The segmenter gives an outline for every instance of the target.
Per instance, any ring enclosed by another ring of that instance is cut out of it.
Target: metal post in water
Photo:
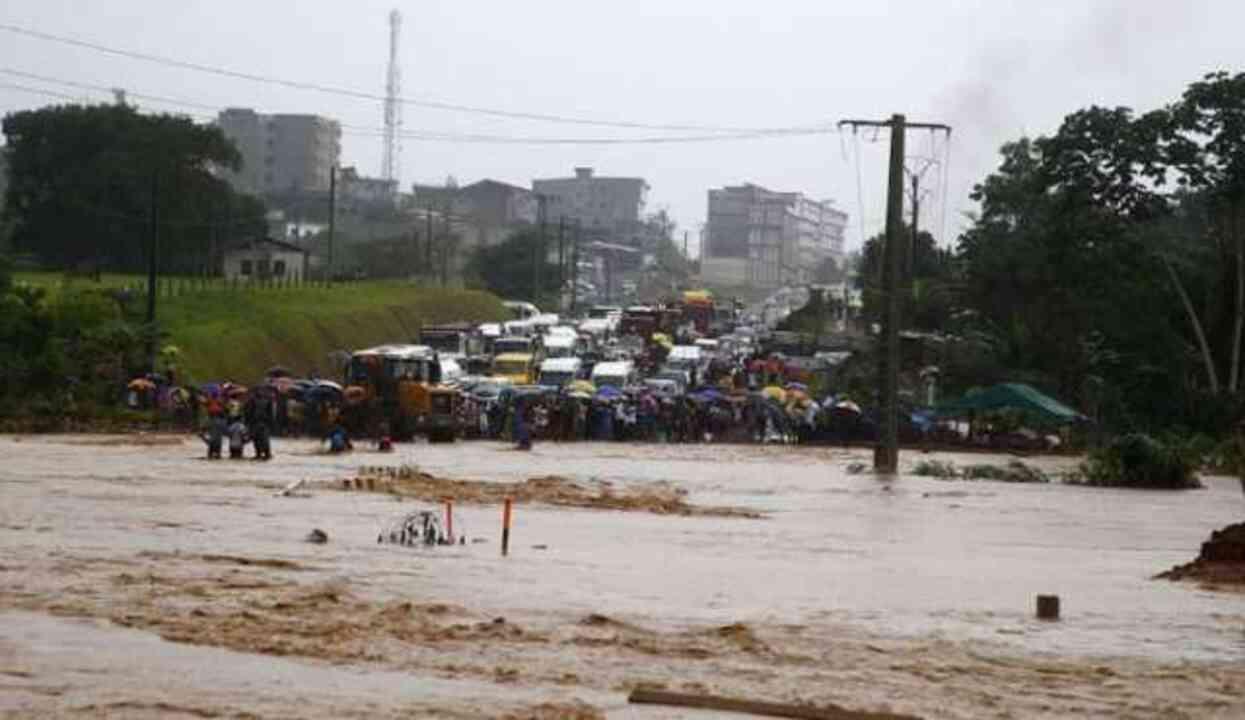
[[[512,504],[513,502],[511,498],[506,498],[504,502],[503,518],[502,539],[501,549],[503,557],[508,555],[508,550],[512,513]]]
[[[1036,601],[1036,614],[1038,619],[1045,620],[1054,621],[1059,619],[1060,611],[1060,599],[1058,595],[1038,595]]]

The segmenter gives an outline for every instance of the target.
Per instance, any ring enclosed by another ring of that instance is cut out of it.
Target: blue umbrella
[[[689,396],[696,401],[707,403],[717,402],[726,398],[719,390],[711,388],[705,388]]]
[[[605,385],[598,388],[596,396],[598,399],[607,400],[613,400],[623,397],[624,393],[614,386],[609,385]]]

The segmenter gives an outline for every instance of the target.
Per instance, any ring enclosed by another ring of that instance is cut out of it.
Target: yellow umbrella
[[[785,390],[777,386],[767,386],[762,390],[762,394],[769,398],[781,403],[784,403],[787,395]]]
[[[585,393],[591,395],[595,394],[596,388],[592,382],[585,380],[574,380],[567,386],[568,392],[577,393]]]

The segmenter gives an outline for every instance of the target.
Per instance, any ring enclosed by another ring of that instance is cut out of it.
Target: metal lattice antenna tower
[[[398,50],[400,39],[401,13],[395,9],[389,13],[390,43],[386,85],[386,98],[384,104],[384,123],[382,173],[383,179],[390,181],[399,181],[400,136],[402,121],[402,105],[400,101],[401,87],[401,76],[398,58]]]

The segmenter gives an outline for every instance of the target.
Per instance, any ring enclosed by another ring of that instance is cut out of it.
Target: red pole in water
[[[502,544],[501,548],[503,557],[508,555],[508,549],[512,512],[512,498],[506,498],[504,502],[502,540]]]
[[[455,544],[455,537],[453,531],[453,517],[452,512],[453,504],[453,500],[449,498],[445,498],[446,535],[448,539],[448,543],[452,545]]]

